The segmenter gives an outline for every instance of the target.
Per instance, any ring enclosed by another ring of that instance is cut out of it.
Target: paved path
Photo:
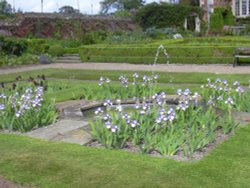
[[[170,65],[163,64],[165,65],[161,64],[155,66],[149,65],[142,65],[122,63],[72,63],[68,64],[62,63],[52,63],[54,64],[44,65],[28,65],[20,66],[13,68],[1,68],[0,70],[0,74],[6,74],[22,72],[27,71],[44,69],[53,68],[67,69],[96,70],[115,70],[142,71],[148,71],[171,72],[198,72],[202,73],[233,74],[233,73],[240,74],[250,74],[250,66],[238,66],[234,68],[232,65],[207,65],[183,64],[168,64]]]

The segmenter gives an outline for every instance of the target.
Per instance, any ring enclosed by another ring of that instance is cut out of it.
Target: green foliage
[[[218,7],[214,9],[214,13],[217,14],[218,14],[222,15],[223,23],[223,25],[234,25],[235,23],[235,19],[233,15],[232,11],[230,7],[224,8],[226,7]]]
[[[223,18],[221,14],[217,13],[213,13],[212,15],[211,13],[210,22],[210,31],[213,32],[218,33],[222,32],[223,26]]]
[[[102,14],[106,14],[111,10],[115,9],[119,11],[129,11],[138,9],[142,6],[144,5],[145,1],[143,0],[104,0],[100,2],[101,8],[101,12]]]
[[[18,131],[25,132],[38,127],[49,125],[55,122],[57,118],[57,113],[55,107],[55,101],[48,99],[44,98],[44,91],[43,87],[35,87],[29,86],[25,89],[23,89],[25,86],[19,83],[15,83],[15,85],[12,85],[12,90],[9,88],[2,88],[0,100],[1,109],[0,110],[0,129],[8,129],[12,131]],[[43,80],[41,80],[41,82],[46,82]]]
[[[64,53],[64,48],[62,46],[58,45],[52,45],[54,46],[50,46],[48,53],[52,56],[55,57],[62,56]]]
[[[26,40],[24,39],[19,39],[4,37],[0,36],[0,47],[1,51],[9,55],[15,55],[19,56],[27,50],[28,46],[28,44]]]
[[[118,10],[115,12],[115,17],[118,17],[127,18],[131,17],[131,15],[128,11]]]
[[[7,66],[5,65],[12,66],[28,64],[34,64],[38,63],[39,59],[40,58],[36,55],[26,53],[21,56],[10,56],[6,55],[0,56],[0,66]]]
[[[171,156],[181,151],[183,151],[186,156],[192,157],[195,151],[203,149],[207,145],[215,140],[216,136],[216,131],[221,127],[225,135],[231,132],[238,126],[231,117],[231,108],[227,109],[229,114],[221,117],[216,114],[216,109],[211,106],[207,107],[194,105],[197,103],[195,96],[192,96],[188,88],[183,92],[178,90],[179,98],[179,105],[175,107],[171,107],[166,104],[166,97],[164,92],[154,95],[151,107],[149,107],[145,100],[141,103],[137,101],[135,106],[137,110],[125,111],[119,102],[116,108],[117,112],[112,111],[112,104],[110,102],[104,102],[104,107],[107,103],[106,112],[99,108],[95,113],[97,114],[96,119],[91,122],[92,134],[93,138],[108,148],[123,148],[132,145],[135,147],[139,148],[142,153],[149,153],[152,151],[158,151],[163,155]],[[114,91],[112,87],[110,86],[102,89],[104,95],[109,99]],[[121,80],[124,87],[124,79],[127,83],[127,79],[123,76]],[[127,87],[127,93],[132,93],[131,88]],[[140,95],[136,98],[145,98],[144,95]],[[107,91],[106,90],[110,91],[111,95],[106,95]],[[210,95],[211,99],[217,96]],[[102,83],[106,81],[101,78]],[[189,94],[186,94],[187,90]]]
[[[135,45],[137,46],[131,45],[115,46],[109,45],[111,46],[85,46],[80,48],[79,52],[83,61],[98,62],[122,62],[144,64],[153,64],[154,60],[158,46],[158,45],[153,46]],[[165,47],[167,47],[167,52],[169,56],[170,63],[195,63],[199,64],[210,63],[232,63],[233,59],[234,47],[220,47],[215,45],[209,46],[195,46],[193,45],[189,46],[181,45],[171,46],[166,44]],[[158,63],[162,64],[166,64],[168,60],[166,56],[162,52],[160,54]]]
[[[5,0],[1,0],[0,3],[0,14],[6,15],[7,13],[7,15],[12,13],[12,8],[10,4]]]
[[[136,14],[136,19],[137,21],[144,29],[155,26],[157,28],[174,27],[178,27],[183,28],[184,18],[195,12],[199,15],[201,15],[201,9],[198,7],[186,6],[178,4],[171,5],[166,3],[156,4],[158,3],[152,3],[146,5],[139,10]]]
[[[32,54],[41,55],[39,54],[47,53],[49,49],[49,45],[46,40],[42,39],[27,39],[28,45],[28,52]]]
[[[59,13],[66,14],[79,14],[79,10],[73,8],[73,7],[66,5],[60,8],[59,9]]]

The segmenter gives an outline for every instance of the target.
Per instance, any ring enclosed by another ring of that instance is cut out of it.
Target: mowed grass
[[[141,76],[145,74],[149,75],[153,71],[118,71],[96,70],[90,70],[58,69],[44,69],[42,70],[30,71],[19,73],[4,74],[0,75],[0,82],[13,82],[18,75],[22,76],[23,80],[27,80],[30,76],[35,77],[43,74],[49,78],[72,79],[92,81],[93,80],[99,80],[100,76],[104,76],[108,77],[112,80],[116,80],[117,81],[120,75],[126,75],[131,80],[133,72],[138,72]],[[153,72],[159,75],[159,82],[164,83],[190,83],[203,84],[207,78],[215,79],[217,78],[226,79],[231,82],[237,80],[241,81],[241,84],[246,85],[249,83],[249,74],[228,74],[206,73],[182,73],[174,72],[176,73],[158,72]]]
[[[133,71],[109,71],[87,70],[76,70],[54,69],[46,69],[44,70],[34,71],[30,71],[19,73],[15,73],[3,75],[0,75],[0,82],[15,82],[15,78],[20,75],[24,81],[31,77],[35,77],[38,75],[44,74],[48,78],[53,80],[48,80],[49,86],[49,91],[47,94],[48,97],[55,98],[56,102],[60,102],[68,100],[75,100],[86,97],[86,91],[91,90],[99,93],[101,89],[98,85],[98,81],[101,76],[105,76],[109,78],[113,81],[112,84],[113,87],[118,87],[120,84],[118,80],[120,75],[127,75],[131,83]],[[183,89],[188,88],[192,91],[199,91],[200,85],[205,83],[207,78],[215,79],[217,78],[226,79],[230,82],[237,80],[245,86],[249,84],[249,74],[223,74],[201,73],[168,73],[156,72],[159,76],[159,90],[167,92],[167,94],[174,94],[179,87]],[[140,76],[153,74],[151,72],[139,72]]]
[[[0,135],[0,149],[1,153],[0,158],[0,174],[9,179],[21,184],[27,184],[42,187],[60,188],[67,187],[164,187],[209,187],[228,187],[236,188],[249,187],[250,183],[249,175],[250,171],[250,126],[239,129],[231,139],[223,143],[202,160],[197,162],[179,162],[164,158],[160,158],[120,151],[86,147],[72,144],[42,141],[20,136],[10,135]]]

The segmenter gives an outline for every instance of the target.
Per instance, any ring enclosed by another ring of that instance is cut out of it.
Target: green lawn
[[[224,187],[241,188],[250,186],[250,126],[236,130],[236,135],[229,140],[223,143],[202,160],[197,162],[179,162],[164,158],[160,158],[120,151],[86,147],[73,144],[50,142],[12,135],[8,135],[0,134],[0,175],[8,179],[21,184],[27,184],[42,187],[53,187],[57,188],[70,187],[138,187],[202,187]],[[72,98],[72,96],[81,96],[84,88],[89,87],[95,89],[97,85],[95,81],[102,75],[116,80],[121,73],[131,75],[133,72],[77,70],[47,69],[43,71],[47,77],[64,79],[73,78],[79,80],[58,80],[48,81],[55,90],[49,91],[48,96],[57,98],[57,101],[64,101]],[[225,75],[190,73],[159,73],[160,77],[160,85],[161,89],[168,89],[173,93],[177,86],[170,86],[169,83],[192,83],[203,84],[207,77],[214,78],[218,77],[232,81],[237,79],[245,85],[248,85],[249,75]],[[12,81],[18,75],[22,75],[23,79],[42,73],[39,71],[32,71],[19,74],[0,75],[0,81]],[[198,89],[194,84],[193,88]],[[58,89],[62,86],[62,90]]]
[[[0,149],[1,153],[0,158],[0,174],[9,179],[21,184],[25,183],[42,187],[53,187],[57,188],[70,187],[165,187],[230,187],[249,187],[250,183],[249,175],[250,171],[250,162],[249,158],[250,154],[250,127],[245,127],[238,131],[234,137],[222,144],[209,155],[199,162],[177,162],[172,160],[161,158],[157,158],[144,155],[130,153],[123,151],[118,151],[85,147],[72,144],[49,142],[18,136],[10,135],[0,135]]]
[[[43,74],[47,77],[51,78],[70,79],[86,80],[89,81],[94,80],[98,80],[102,76],[106,76],[113,80],[118,80],[119,75],[126,75],[130,78],[132,77],[133,71],[118,71],[96,70],[77,70],[69,69],[71,70],[61,69],[42,69],[44,70],[30,71],[19,73],[15,73],[3,75],[0,75],[1,82],[11,81],[15,81],[15,79],[18,75],[22,76],[23,80],[25,80],[31,76],[35,77],[35,76]],[[243,85],[248,85],[249,81],[249,74],[227,74],[205,73],[178,73],[154,72],[159,75],[159,82],[166,83],[192,83],[203,84],[207,78],[215,79],[217,78],[226,79],[231,82],[235,80],[239,80]],[[148,72],[138,71],[141,76],[144,74],[151,74],[151,71]]]

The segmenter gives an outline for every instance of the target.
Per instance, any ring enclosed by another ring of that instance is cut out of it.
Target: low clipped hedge
[[[115,46],[107,47],[97,47],[83,46],[79,51],[83,62],[122,62],[140,64],[152,64],[155,58],[157,47],[147,47],[143,46],[139,47],[126,46],[122,47],[113,47]],[[228,64],[233,62],[233,56],[235,47],[231,46],[226,47],[216,46],[183,46],[179,45],[181,46],[167,47],[167,51],[170,57],[169,59],[170,63],[198,64]],[[162,64],[166,64],[168,60],[164,54],[162,49],[160,52],[159,58],[157,63]]]
[[[48,52],[51,56],[56,57],[62,56],[64,53],[64,48],[59,45],[54,45],[50,47]]]

